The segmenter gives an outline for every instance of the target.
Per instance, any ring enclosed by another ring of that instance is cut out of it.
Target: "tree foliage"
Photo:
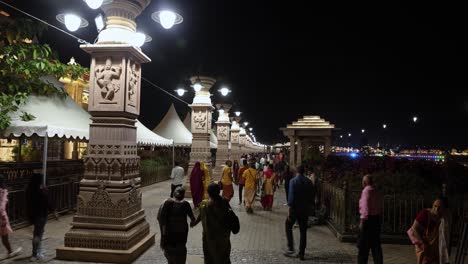
[[[30,94],[50,96],[68,96],[65,90],[56,87],[52,84],[41,79],[41,77],[48,76],[54,76],[58,79],[67,76],[73,79],[76,79],[83,76],[87,69],[78,65],[69,65],[61,63],[56,55],[47,44],[31,43],[47,28],[43,25],[35,22],[29,19],[19,18],[15,19],[5,18],[0,18],[0,130],[7,128],[11,122],[11,114],[19,110],[19,106],[25,103]],[[21,112],[21,118],[24,122],[35,119],[33,113]]]

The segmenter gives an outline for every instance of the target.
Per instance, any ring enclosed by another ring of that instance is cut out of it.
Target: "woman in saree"
[[[219,185],[215,183],[211,183],[208,188],[209,199],[202,201],[200,205],[200,213],[195,221],[190,227],[197,225],[201,220],[203,229],[202,235],[204,259],[204,264],[230,264],[230,254],[231,250],[230,235],[231,231],[223,220],[229,209],[229,204],[220,195],[220,190]]]
[[[192,224],[195,220],[190,204],[184,200],[185,195],[185,191],[183,187],[177,187],[174,192],[175,199],[171,198],[165,201],[159,210],[157,218],[160,226],[161,236],[161,245],[160,245],[169,264],[185,264],[186,262],[187,250],[186,245],[188,234],[188,229],[187,218],[190,218]]]
[[[448,248],[449,235],[448,228],[449,228],[445,210],[448,209],[448,202],[446,198],[441,196],[436,199],[433,203],[432,208],[426,208],[419,212],[411,228],[416,239],[415,245],[416,249],[417,264],[445,264],[449,263]]]
[[[190,187],[193,200],[194,208],[198,208],[200,203],[203,199],[204,193],[204,172],[201,168],[201,166],[200,162],[196,162],[192,170],[190,177]]]
[[[203,182],[203,190],[204,196],[203,194],[203,199],[207,199],[209,198],[207,190],[208,190],[208,185],[210,184],[211,180],[210,173],[208,168],[204,162],[200,162],[201,168],[204,173]]]
[[[224,167],[223,167],[221,180],[223,193],[222,194],[223,199],[224,199],[229,202],[232,198],[234,194],[233,183],[232,168],[231,170],[232,162],[229,160],[227,160]]]
[[[253,213],[253,206],[255,198],[255,194],[259,178],[255,163],[253,161],[250,166],[251,167],[247,169],[243,172],[242,176],[245,180],[245,185],[244,198],[245,208],[247,213]]]
[[[271,163],[268,167],[268,169],[264,172],[263,177],[263,189],[264,195],[261,199],[261,203],[265,211],[266,210],[270,210],[272,209],[274,193],[274,188],[275,180],[276,176],[273,170],[273,166]]]

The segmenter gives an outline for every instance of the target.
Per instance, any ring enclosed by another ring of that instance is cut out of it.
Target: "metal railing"
[[[79,182],[66,182],[62,183],[48,185],[49,197],[55,208],[58,213],[65,213],[74,210],[76,207],[77,195],[79,191]],[[29,224],[27,213],[27,201],[25,188],[9,192],[9,202],[7,207],[7,211],[11,225],[14,229],[26,226]]]
[[[141,186],[146,186],[170,179],[171,168],[166,166],[150,166],[152,167],[141,166],[140,169]]]
[[[405,193],[385,193],[383,199],[382,228],[382,236],[384,240],[403,242],[409,242],[406,231],[411,227],[418,212],[425,208],[431,207],[432,202],[438,196],[430,193],[422,195],[413,195]],[[342,239],[346,237],[350,238],[355,236],[358,231],[359,219],[359,200],[361,191],[352,191],[348,190],[346,182],[342,188],[321,181],[318,185],[318,196],[320,202],[324,203],[328,211],[328,216],[329,222],[338,233],[338,237]],[[453,195],[448,197],[450,206],[451,239],[452,243],[458,241],[460,235],[458,231],[463,227],[463,214],[468,211],[468,197],[465,195]]]

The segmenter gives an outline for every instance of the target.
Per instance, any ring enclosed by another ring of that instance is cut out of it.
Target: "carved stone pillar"
[[[331,137],[325,137],[324,144],[324,154],[326,158],[329,154],[330,156],[331,150]]]
[[[248,154],[246,152],[245,146],[246,142],[246,132],[244,128],[240,127],[239,134],[239,147],[240,155],[244,154]]]
[[[216,155],[216,166],[213,170],[213,177],[215,181],[220,179],[223,167],[229,158],[228,147],[230,136],[230,128],[229,111],[232,105],[226,104],[217,104],[217,109],[224,109],[219,114],[218,121],[216,122],[217,128],[217,135],[218,143]]]
[[[92,121],[88,146],[88,153],[84,159],[85,168],[84,177],[80,184],[80,190],[77,200],[77,212],[72,221],[70,230],[65,234],[64,247],[57,248],[57,258],[66,260],[120,263],[130,263],[155,243],[154,234],[150,234],[150,227],[142,207],[139,171],[139,158],[137,154],[136,131],[135,122],[139,114],[140,96],[141,64],[151,61],[142,51],[125,41],[114,41],[80,46],[82,49],[91,54],[89,109]],[[112,28],[119,21],[125,21],[136,26],[133,19],[149,4],[150,0],[137,0],[131,1],[115,0],[104,7],[107,19],[107,28]],[[130,34],[135,28],[122,25],[120,29]]]
[[[232,120],[231,131],[231,146],[230,159],[239,161],[240,157],[240,149],[239,138],[240,128],[238,122],[234,120],[233,122]]]
[[[187,175],[190,175],[194,165],[197,162],[204,162],[211,171],[212,164],[211,160],[210,141],[210,132],[212,125],[212,112],[214,108],[212,105],[210,95],[210,90],[216,81],[216,80],[210,77],[200,76],[195,76],[191,78],[192,85],[199,81],[203,87],[201,90],[197,92],[190,107],[192,108],[191,119],[192,144],[191,148],[189,166],[187,171]],[[191,197],[190,184],[190,177],[186,177],[187,179],[185,186],[186,192],[186,197]]]
[[[301,138],[297,138],[297,145],[296,152],[297,150],[296,159],[296,166],[298,166],[302,164],[302,162],[303,156],[302,158],[303,152],[303,143]]]
[[[295,167],[296,165],[296,145],[295,147],[296,138],[295,136],[291,136],[289,137],[290,139],[290,167]]]

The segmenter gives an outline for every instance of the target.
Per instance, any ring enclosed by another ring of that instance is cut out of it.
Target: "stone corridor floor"
[[[232,263],[266,263],[270,264],[289,263],[356,263],[357,250],[354,244],[348,243],[340,243],[326,226],[314,226],[308,229],[306,260],[301,261],[283,256],[286,243],[284,224],[287,213],[284,190],[281,185],[275,196],[274,207],[272,211],[263,211],[259,202],[257,200],[253,215],[247,215],[244,209],[238,205],[237,187],[231,204],[240,219],[241,227],[239,234],[231,236],[232,251],[231,256]],[[159,229],[156,217],[159,206],[170,193],[170,182],[167,181],[143,188],[143,203],[146,213],[146,218],[150,223],[152,232],[156,233],[156,241],[155,245],[138,258],[134,263],[167,263],[159,246]],[[78,263],[69,261],[55,260],[55,248],[62,245],[65,232],[69,230],[72,216],[67,214],[58,220],[50,220],[46,226],[45,238],[43,243],[47,263]],[[0,261],[0,263],[28,263],[31,255],[31,247],[32,227],[16,230],[10,239],[14,247],[23,246],[23,252],[16,258]],[[405,245],[383,245],[384,263],[399,264],[415,263],[414,247]],[[203,258],[201,237],[202,225],[200,224],[189,231],[189,236],[187,245],[188,251],[187,263],[192,264],[203,263]],[[296,228],[293,234],[298,247],[299,233]],[[0,255],[5,255],[5,249],[1,247]]]

